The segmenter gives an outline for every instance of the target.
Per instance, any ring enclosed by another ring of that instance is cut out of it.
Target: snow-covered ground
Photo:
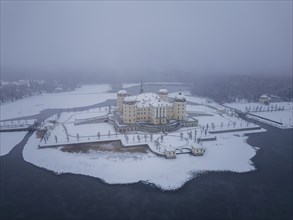
[[[0,156],[2,156],[8,154],[13,148],[16,145],[23,139],[27,132],[23,131],[19,132],[0,132]]]
[[[246,143],[246,137],[242,134],[261,132],[266,131],[262,129],[258,130],[226,133],[216,135],[217,141],[202,142],[200,145],[206,149],[205,155],[201,157],[196,157],[188,154],[178,155],[176,159],[172,160],[168,160],[163,157],[159,157],[151,152],[147,153],[131,153],[92,151],[89,153],[72,153],[64,152],[57,148],[48,148],[38,149],[40,141],[33,136],[25,147],[23,152],[25,160],[39,166],[58,173],[71,173],[87,175],[99,178],[110,184],[132,183],[142,181],[153,184],[165,190],[173,190],[179,188],[196,175],[206,171],[216,171],[221,170],[237,172],[247,172],[255,169],[251,161],[251,159],[257,151]],[[152,151],[164,155],[165,149],[174,149],[189,148],[192,146],[198,146],[194,138],[195,130],[198,137],[205,137],[205,135],[199,127],[195,128],[182,128],[175,132],[169,133],[160,138],[162,134],[153,134],[152,139],[150,134],[141,132],[125,134],[116,134],[113,126],[105,122],[92,124],[74,125],[75,119],[80,117],[85,118],[95,115],[102,115],[109,111],[105,108],[79,112],[63,112],[54,128],[50,132],[50,136],[46,142],[42,141],[41,146],[56,145],[55,135],[57,138],[58,145],[65,145],[69,143],[82,143],[100,141],[120,140],[125,147],[143,145],[147,144]],[[208,123],[210,130],[212,130],[211,124],[214,123],[217,130],[221,129],[234,128],[235,121],[235,128],[252,127],[256,125],[250,123],[249,125],[244,121],[219,111],[213,106],[217,103],[213,103],[212,107],[200,105],[188,105],[187,109],[191,112],[204,112],[209,115],[197,117],[200,126],[205,128]],[[160,144],[159,147],[155,145],[154,140],[159,140]],[[190,140],[187,133],[192,132],[193,136]],[[68,133],[69,139],[67,140],[66,132]],[[183,132],[183,138],[180,137]]]
[[[90,85],[84,85],[79,88],[77,88],[73,91],[69,92],[72,94],[82,94],[80,93],[85,94],[95,93],[97,94],[104,93],[108,92],[111,88],[110,88],[109,84],[101,84],[95,85],[97,84],[94,84]]]
[[[255,169],[250,159],[256,154],[256,150],[247,144],[244,136],[239,137],[232,134],[222,134],[217,136],[218,140],[215,142],[207,142],[202,145],[207,149],[205,155],[200,157],[196,157],[186,154],[177,156],[175,160],[168,160],[162,157],[159,157],[151,153],[124,153],[93,151],[90,153],[73,153],[63,152],[59,149],[53,148],[38,149],[39,140],[33,135],[24,148],[23,155],[25,160],[35,165],[55,172],[59,174],[64,173],[71,173],[87,175],[99,178],[110,184],[133,183],[141,181],[152,183],[165,190],[172,190],[180,188],[189,180],[202,172],[209,171],[222,171],[245,172],[251,171]]]
[[[84,86],[75,90],[75,91],[63,93],[57,93],[43,94],[27,98],[13,102],[0,105],[1,116],[1,120],[11,119],[12,118],[28,116],[37,114],[41,111],[45,109],[56,108],[70,108],[86,106],[95,104],[100,103],[108,99],[116,99],[116,93],[106,93],[105,88],[106,90],[106,85],[94,85],[90,86]]]
[[[293,102],[286,102],[270,103],[269,105],[265,105],[260,103],[253,102],[255,103],[229,103],[225,104],[225,106],[242,111],[243,112],[247,112],[248,109],[250,114],[250,115],[247,116],[249,117],[280,128],[293,128]],[[259,116],[265,118],[265,119],[259,118],[260,117],[256,117],[253,115]],[[270,120],[264,120],[268,118]],[[274,121],[278,123],[271,122]]]
[[[226,103],[225,106],[234,108],[244,112],[250,107],[250,112],[251,112],[255,109],[253,108],[260,107],[258,108],[262,107],[262,111],[267,111],[265,110],[270,109],[276,106],[279,107],[284,107],[285,110],[292,110],[293,106],[293,102],[273,102],[268,105],[263,104],[259,102],[239,102],[235,103]]]
[[[133,183],[141,181],[152,183],[161,188],[167,190],[178,189],[195,176],[203,172],[221,170],[237,172],[247,172],[255,169],[251,161],[257,150],[247,144],[244,132],[232,132],[220,134],[216,134],[217,140],[213,141],[203,142],[202,145],[206,150],[205,156],[197,157],[188,154],[178,155],[176,159],[170,160],[158,156],[150,152],[146,153],[90,151],[90,153],[70,153],[61,151],[60,148],[47,148],[39,149],[40,139],[36,138],[35,134],[30,138],[23,151],[24,160],[38,166],[59,173],[73,173],[91,176],[99,178],[110,184]],[[49,130],[50,135],[45,144],[42,140],[42,145],[51,145],[56,143],[55,135],[59,146],[69,143],[101,141],[105,140],[121,140],[122,144],[127,147],[146,144],[156,153],[163,154],[165,149],[198,146],[194,138],[195,130],[198,137],[206,137],[202,128],[208,126],[211,131],[214,123],[216,131],[220,129],[251,127],[256,126],[238,119],[228,112],[223,111],[224,108],[211,100],[199,97],[194,97],[187,95],[186,100],[198,105],[188,105],[187,110],[194,114],[209,114],[196,117],[200,127],[194,128],[182,128],[165,136],[161,139],[161,134],[146,134],[142,132],[127,134],[116,134],[113,126],[105,122],[90,124],[74,124],[78,120],[105,116],[108,112],[107,107],[80,112],[62,112],[60,116],[55,115],[46,120],[44,124]],[[67,93],[45,94],[1,105],[1,120],[36,114],[45,109],[52,108],[71,108],[85,106],[103,102],[108,99],[116,99],[116,93],[106,93],[110,90],[108,85],[88,85]],[[8,142],[12,147],[22,139],[17,140],[15,131],[10,137],[1,137],[1,148],[9,144],[2,144],[2,140]],[[138,84],[124,84],[124,89]],[[252,133],[265,131],[261,129],[247,132]],[[187,132],[192,132],[193,137],[189,140]],[[159,140],[160,146],[155,146],[154,140]],[[172,93],[169,97],[174,97],[177,93]],[[10,133],[0,133],[5,135]],[[183,138],[180,137],[183,132]]]
[[[96,117],[108,114],[108,107],[104,108],[92,109],[87,111],[77,112],[63,112],[58,120],[55,116],[45,122],[49,125],[50,120],[54,119],[59,121],[54,128],[50,130],[50,134],[46,143],[42,142],[41,145],[52,145],[56,144],[56,136],[57,138],[58,144],[65,144],[75,142],[79,139],[79,142],[87,142],[107,140],[118,139],[126,140],[123,134],[116,134],[114,126],[106,122],[95,123],[91,124],[75,124],[76,120],[77,119]],[[220,113],[214,109],[206,106],[192,105],[188,105],[187,108],[191,112],[199,111],[204,112],[208,115],[196,117],[200,127],[195,128],[186,128],[184,127],[177,131],[170,134],[179,136],[182,131],[187,136],[187,132],[197,130],[197,137],[201,137],[205,135],[201,128],[209,126],[209,130],[225,130],[235,128],[234,129],[255,127],[255,124],[247,122],[230,115]],[[138,144],[141,142],[137,142],[137,135],[130,133],[128,139],[129,143],[134,143]],[[147,143],[150,144],[150,135],[147,133]],[[161,134],[154,134],[153,139],[160,137]],[[141,136],[141,139],[144,139],[144,133],[138,132]],[[169,142],[174,146],[174,140]],[[132,141],[134,137],[136,142]],[[69,138],[67,141],[67,133]],[[98,132],[100,136],[98,138]],[[185,143],[181,143],[182,146]],[[164,150],[162,147],[162,153]]]

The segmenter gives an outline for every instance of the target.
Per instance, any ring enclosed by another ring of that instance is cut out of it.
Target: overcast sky
[[[127,75],[158,75],[162,76],[188,74],[222,74],[227,73],[244,74],[248,73],[277,74],[292,73],[292,1],[286,1],[242,1],[236,2],[222,1],[168,2],[164,1],[156,2],[123,2],[65,1],[25,2],[17,1],[11,2],[1,1],[1,71],[2,77],[20,72],[24,78],[31,74],[38,75],[40,79],[46,74],[59,75],[64,74],[81,75],[85,77],[90,75],[114,77],[122,74]]]

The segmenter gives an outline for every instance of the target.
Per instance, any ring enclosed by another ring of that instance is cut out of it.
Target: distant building
[[[166,158],[169,159],[175,159],[176,157],[176,150],[172,149],[173,150],[169,149],[171,150],[165,150],[164,153]]]
[[[265,104],[269,104],[271,100],[269,96],[270,95],[265,94],[263,96],[262,94],[259,98],[259,102]]]
[[[159,94],[151,93],[143,93],[142,85],[140,90],[141,94],[133,96],[131,96],[124,90],[120,90],[117,94],[117,111],[122,112],[123,118],[123,122],[126,124],[134,124],[138,121],[150,121],[153,125],[162,124],[166,124],[170,120],[185,120],[186,116],[186,99],[180,91],[175,98],[170,102],[168,95],[168,90],[163,88],[159,90]]]
[[[205,152],[205,148],[201,147],[196,147],[192,146],[191,151],[191,153],[195,156],[202,156]]]
[[[281,102],[282,100],[282,98],[278,96],[265,94],[263,96],[262,94],[259,98],[259,102],[261,103],[268,104],[272,102]]]

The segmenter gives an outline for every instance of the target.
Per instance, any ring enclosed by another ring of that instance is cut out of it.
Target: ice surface
[[[45,94],[34,96],[9,103],[1,104],[0,106],[1,116],[1,120],[10,119],[12,118],[28,116],[36,114],[45,109],[56,108],[70,108],[86,106],[95,104],[100,103],[108,99],[116,99],[116,93],[101,93],[105,90],[105,85],[94,85],[92,86],[85,86],[78,89],[72,92],[60,93],[55,93]]]
[[[19,132],[0,132],[0,156],[2,156],[8,154],[13,148],[16,145],[23,139],[27,132],[23,131]]]

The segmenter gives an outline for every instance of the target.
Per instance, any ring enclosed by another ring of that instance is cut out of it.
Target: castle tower
[[[162,101],[163,101],[167,102],[168,100],[168,90],[164,88],[163,88],[159,90],[159,96],[161,100]]]
[[[122,112],[123,110],[123,101],[126,96],[128,96],[128,95],[127,91],[123,90],[119,90],[117,94],[117,111]]]
[[[123,122],[126,124],[135,124],[136,122],[136,101],[135,97],[133,97],[129,96],[131,97],[126,97],[123,102]]]
[[[173,119],[178,120],[184,120],[186,115],[186,98],[180,91],[174,99],[173,104]]]

